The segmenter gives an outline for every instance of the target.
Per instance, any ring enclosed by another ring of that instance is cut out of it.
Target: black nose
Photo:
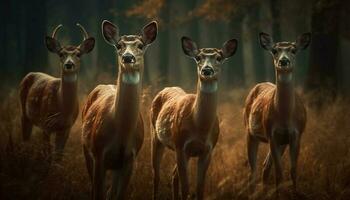
[[[135,62],[135,58],[132,54],[128,53],[127,53],[123,55],[122,58],[123,62],[126,63],[134,63]]]
[[[288,59],[284,57],[281,59],[280,59],[279,63],[281,66],[285,66],[289,65],[290,62],[289,59]]]
[[[212,76],[214,73],[214,69],[212,67],[206,66],[203,68],[202,67],[201,74],[204,76]]]
[[[74,65],[73,63],[67,63],[63,66],[65,66],[65,69],[69,70],[73,69]]]

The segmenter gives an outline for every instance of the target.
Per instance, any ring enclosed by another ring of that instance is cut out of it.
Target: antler
[[[89,37],[87,32],[83,26],[80,24],[78,23],[75,25],[79,26],[83,34],[83,40],[87,39]]]
[[[60,24],[54,29],[54,30],[52,34],[52,38],[56,39],[55,36],[56,38],[56,34],[59,29],[64,25]]]

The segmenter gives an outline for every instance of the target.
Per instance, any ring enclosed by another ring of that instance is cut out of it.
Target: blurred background
[[[0,31],[0,74],[2,85],[17,85],[27,72],[34,71],[41,71],[58,76],[60,72],[58,56],[48,52],[44,43],[44,37],[51,34],[53,29],[59,24],[64,24],[63,29],[59,32],[58,37],[62,44],[78,44],[83,40],[79,28],[74,24],[78,22],[84,25],[89,34],[95,37],[97,41],[93,52],[83,57],[80,79],[88,80],[83,84],[86,93],[99,83],[110,83],[114,81],[117,72],[116,61],[113,48],[105,43],[101,34],[101,21],[107,19],[118,25],[122,34],[138,34],[143,26],[151,20],[157,20],[159,24],[159,32],[157,40],[148,50],[146,54],[146,59],[144,80],[146,85],[150,84],[159,86],[180,85],[186,88],[193,88],[196,81],[195,63],[184,55],[181,48],[180,38],[185,35],[191,37],[201,47],[221,47],[226,40],[236,38],[239,42],[238,50],[235,56],[227,61],[223,69],[220,87],[229,89],[243,87],[249,87],[258,82],[265,81],[274,81],[274,71],[270,54],[262,49],[258,42],[258,33],[262,31],[272,34],[275,41],[295,41],[296,37],[305,32],[312,31],[312,44],[308,49],[300,52],[298,56],[295,76],[297,85],[308,91],[323,89],[333,95],[350,95],[350,80],[348,76],[350,72],[350,25],[349,16],[350,10],[349,1],[335,0],[178,0],[73,0],[36,0],[32,1],[16,0],[7,1],[1,0],[0,11],[1,26]]]

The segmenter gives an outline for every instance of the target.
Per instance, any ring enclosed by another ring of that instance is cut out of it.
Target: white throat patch
[[[75,73],[71,74],[65,75],[63,77],[63,81],[68,82],[76,82],[78,78],[77,74]]]
[[[132,84],[134,85],[139,83],[140,81],[140,72],[130,72],[126,73],[126,72],[122,74],[122,82],[128,84]]]
[[[200,91],[207,93],[211,93],[216,92],[218,88],[218,84],[217,81],[213,81],[209,83],[204,82],[200,82]]]

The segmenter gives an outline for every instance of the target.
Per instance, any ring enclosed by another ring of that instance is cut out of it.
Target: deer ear
[[[225,59],[230,57],[234,55],[237,49],[237,45],[238,43],[236,39],[232,39],[227,41],[223,44],[222,50],[223,56]]]
[[[193,41],[189,38],[185,36],[183,36],[181,40],[182,42],[182,48],[184,53],[188,56],[193,58],[194,57],[198,54],[198,48],[195,42]]]
[[[311,33],[305,33],[301,35],[297,38],[296,43],[296,45],[298,49],[306,49],[309,45],[311,41]]]
[[[53,53],[57,53],[61,50],[61,46],[59,42],[54,38],[47,36],[46,35],[45,42],[46,46],[49,51]]]
[[[263,48],[266,50],[270,50],[274,47],[273,46],[274,43],[272,38],[269,34],[262,32],[259,34],[259,38],[260,44],[262,47]]]
[[[104,38],[105,41],[109,44],[113,46],[115,46],[117,43],[119,39],[119,31],[118,27],[111,22],[107,20],[104,20],[102,23],[102,34]]]
[[[145,45],[151,44],[155,39],[156,39],[158,30],[158,26],[156,21],[153,21],[143,27],[142,32],[142,39]]]
[[[85,54],[91,52],[93,49],[95,45],[95,39],[92,37],[88,37],[90,38],[85,39],[82,44],[81,44],[79,48],[80,48],[81,54]]]

